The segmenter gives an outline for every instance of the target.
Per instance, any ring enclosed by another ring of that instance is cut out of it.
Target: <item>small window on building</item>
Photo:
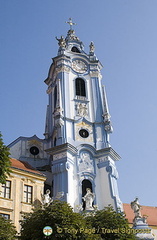
[[[72,47],[71,51],[73,52],[80,53],[80,52],[78,48],[74,46],[75,47]]]
[[[0,194],[1,197],[10,199],[11,193],[11,181],[9,181],[7,180],[5,184],[2,184],[2,185],[1,196]]]
[[[81,96],[85,97],[86,95],[85,85],[85,81],[81,78],[77,78],[75,81],[76,94],[77,96]]]
[[[57,140],[55,136],[54,142],[54,146],[56,146]]]
[[[8,220],[10,219],[10,215],[8,214],[6,214],[0,213],[1,216]]]
[[[32,186],[26,185],[24,185],[24,202],[28,203],[32,203]]]

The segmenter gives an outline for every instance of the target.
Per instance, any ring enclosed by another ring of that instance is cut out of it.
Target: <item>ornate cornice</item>
[[[75,147],[68,143],[63,144],[58,146],[56,146],[52,148],[44,150],[49,154],[52,155],[66,151],[68,151],[72,154],[76,154],[77,153],[77,149]]]

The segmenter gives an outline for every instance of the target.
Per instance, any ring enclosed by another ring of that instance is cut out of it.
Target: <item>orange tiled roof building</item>
[[[19,220],[23,219],[22,218],[22,214],[24,213],[31,212],[32,206],[32,204],[40,204],[41,202],[41,194],[43,194],[44,184],[44,182],[46,179],[45,175],[40,172],[36,170],[30,165],[26,162],[20,161],[16,159],[11,159],[11,164],[12,164],[11,168],[12,172],[8,178],[5,184],[0,184],[0,214],[6,218],[12,220],[18,232],[20,231],[20,225]]]

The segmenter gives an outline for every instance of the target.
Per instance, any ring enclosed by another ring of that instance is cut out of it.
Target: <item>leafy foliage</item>
[[[16,236],[16,232],[15,228],[12,223],[8,220],[7,220],[0,215],[0,240],[12,240],[16,239],[15,234]]]
[[[4,145],[1,133],[0,134],[0,183],[2,183],[2,184],[6,182],[7,176],[10,174],[11,170],[11,164],[9,156],[10,155],[9,150],[9,148],[8,147]]]
[[[90,236],[86,231],[85,233],[86,226],[86,222],[84,218],[81,214],[77,213],[74,213],[70,205],[69,205],[65,202],[55,200],[51,205],[43,207],[37,208],[39,209],[34,209],[32,213],[26,214],[24,216],[24,220],[21,221],[21,239],[24,240],[41,240],[44,238],[43,231],[43,227],[48,226],[52,227],[53,231],[52,235],[48,237],[50,238],[48,239],[67,239],[65,240],[74,239],[78,239],[82,240],[89,239],[98,239],[94,235],[90,234]]]
[[[125,216],[123,212],[118,212],[117,214],[116,210],[115,212],[112,206],[107,206],[109,207],[106,207],[102,210],[97,211],[93,217],[87,217],[86,220],[87,221],[93,226],[91,227],[95,227],[100,234],[102,239],[109,240],[107,239],[114,240],[132,240],[136,239],[134,235],[134,234],[131,233],[129,225],[127,219],[125,219]]]
[[[21,221],[21,240],[44,240],[43,230],[44,226],[48,226],[52,227],[53,231],[52,235],[44,238],[51,239],[64,239],[69,240],[69,239],[92,240],[108,239],[113,240],[134,240],[135,236],[131,233],[128,223],[123,213],[116,213],[111,206],[107,207],[102,210],[97,210],[94,214],[89,212],[85,212],[82,214],[74,213],[71,207],[65,202],[60,201],[56,200],[51,205],[37,208],[33,210],[33,212],[24,215],[24,220]]]

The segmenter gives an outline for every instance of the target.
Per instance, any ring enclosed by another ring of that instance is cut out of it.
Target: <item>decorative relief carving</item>
[[[83,103],[77,103],[76,106],[77,115],[82,116],[80,117],[84,117],[88,115],[88,111],[87,104]]]
[[[94,172],[93,160],[91,159],[90,158],[90,154],[86,152],[82,153],[79,160],[78,161],[79,168],[79,172],[87,171],[90,172]]]

